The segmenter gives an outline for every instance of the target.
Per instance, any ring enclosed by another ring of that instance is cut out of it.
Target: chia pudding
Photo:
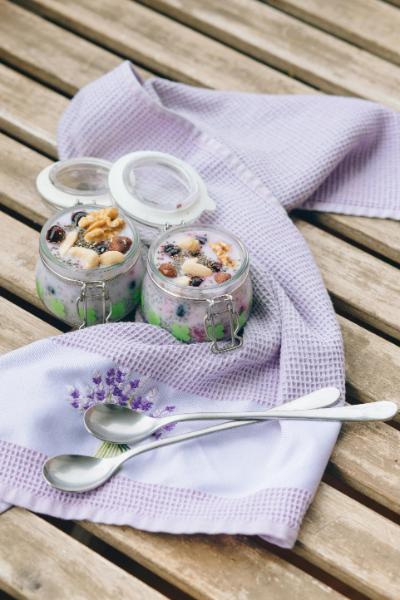
[[[232,310],[235,328],[238,332],[248,320],[252,299],[252,288],[249,273],[249,261],[247,252],[240,240],[228,232],[210,227],[200,226],[183,226],[169,230],[156,240],[149,251],[146,276],[143,283],[142,300],[143,315],[149,323],[160,326],[168,330],[178,339],[185,342],[202,342],[208,340],[227,340],[232,338],[232,327],[229,310],[229,305]],[[210,321],[210,310],[214,315]]]
[[[144,270],[138,236],[132,225],[123,218],[116,207],[99,208],[95,206],[70,209],[58,214],[47,222],[42,230],[40,241],[40,258],[37,268],[36,281],[37,293],[48,310],[66,323],[75,327],[120,320],[130,313],[138,305]]]

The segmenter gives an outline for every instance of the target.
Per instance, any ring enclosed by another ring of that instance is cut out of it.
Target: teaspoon
[[[338,401],[341,392],[335,387],[325,387],[267,411],[241,412],[225,412],[191,413],[172,415],[161,417],[153,417],[129,408],[110,403],[98,404],[93,406],[86,411],[84,417],[84,423],[87,430],[98,439],[119,444],[133,444],[143,440],[167,425],[183,421],[206,420],[233,420],[263,419],[272,417],[274,413],[289,410],[302,410],[330,406]]]
[[[154,442],[138,446],[115,457],[109,458],[96,458],[91,456],[77,455],[62,455],[48,459],[43,466],[43,475],[48,484],[62,491],[71,492],[84,492],[97,488],[106,482],[120,467],[126,461],[138,455],[148,451],[221,431],[261,422],[260,421],[232,421],[204,429],[165,438]],[[282,411],[279,418],[276,414],[275,418],[306,420],[343,421],[365,421],[386,420],[392,418],[397,411],[397,406],[394,402],[382,401],[364,405],[344,406],[329,408],[323,408],[300,411]]]

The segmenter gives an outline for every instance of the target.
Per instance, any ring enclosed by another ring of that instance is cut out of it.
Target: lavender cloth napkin
[[[211,355],[207,344],[183,345],[161,329],[144,323],[125,323],[94,327],[39,342],[7,355],[0,360],[0,387],[3,401],[0,428],[0,504],[13,503],[56,516],[130,525],[153,531],[257,534],[283,547],[293,546],[301,521],[313,497],[338,434],[338,424],[296,422],[262,423],[139,456],[101,489],[82,495],[56,492],[45,485],[39,471],[46,455],[64,452],[94,453],[98,445],[83,429],[79,410],[93,402],[128,397],[133,407],[158,415],[174,411],[261,409],[282,403],[324,385],[336,385],[344,392],[344,362],[341,336],[332,306],[310,252],[285,211],[296,207],[391,218],[400,218],[400,126],[396,113],[362,100],[317,96],[270,96],[198,89],[157,78],[142,83],[127,62],[78,93],[61,119],[58,136],[60,158],[87,155],[113,160],[128,152],[147,149],[167,152],[189,162],[199,171],[217,205],[217,213],[203,215],[203,224],[219,224],[238,235],[249,248],[255,296],[253,313],[245,329],[243,349],[220,356]],[[175,432],[205,425],[180,424]]]

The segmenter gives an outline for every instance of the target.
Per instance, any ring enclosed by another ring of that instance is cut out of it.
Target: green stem
[[[110,458],[117,455],[122,453],[130,449],[128,445],[124,444],[117,444],[110,442],[103,442],[99,447],[95,453],[95,457],[100,458]]]

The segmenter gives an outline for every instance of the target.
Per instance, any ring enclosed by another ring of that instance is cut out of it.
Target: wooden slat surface
[[[313,91],[307,86],[268,67],[263,62],[293,74],[328,92],[354,93],[399,108],[398,88],[400,68],[372,55],[388,51],[395,62],[400,51],[391,31],[382,42],[385,20],[379,16],[380,29],[370,35],[348,40],[368,47],[368,53],[254,0],[232,0],[221,5],[212,0],[143,0],[157,10],[171,15],[172,19],[129,0],[118,0],[118,8],[113,0],[20,0],[30,11],[0,0],[0,55],[12,68],[0,67],[0,124],[7,133],[55,158],[55,126],[67,99],[11,69],[15,67],[67,95],[120,62],[114,52],[134,59],[151,70],[190,83],[223,89],[285,93]],[[227,537],[155,535],[124,528],[83,523],[86,529],[197,598],[224,600],[233,597],[270,598],[336,598],[340,595],[282,559],[276,557],[254,540]],[[396,568],[400,558],[400,527],[328,485],[322,484],[303,524],[295,551],[312,563],[370,598],[400,598],[400,587]],[[302,220],[295,220],[315,255],[327,286],[340,310],[400,340],[399,277],[396,268]],[[336,474],[354,488],[394,511],[400,511],[400,476],[397,458],[400,432],[383,423],[364,426],[344,427],[330,464]],[[400,355],[399,347],[340,316],[346,351],[346,374],[350,394],[358,400],[398,399]],[[41,204],[34,187],[34,176],[50,160],[6,136],[0,136],[0,157],[3,167],[0,189],[3,205],[40,225],[50,212]],[[38,235],[33,229],[3,214],[0,223],[2,242],[16,249],[13,256],[0,256],[0,284],[28,303],[40,307],[33,287]],[[399,223],[320,213],[313,221],[399,263]],[[0,300],[0,309],[8,321],[0,335],[0,350],[7,350],[58,331],[7,300]],[[338,30],[329,22],[331,11],[341,11],[342,0],[317,14],[317,0],[271,0],[288,10],[307,10],[301,17],[344,37],[356,35],[357,21],[347,24],[337,19]],[[365,0],[381,15],[388,12],[378,0]],[[56,25],[29,11],[45,13]],[[371,19],[358,7],[357,18]],[[47,582],[54,583],[46,571]],[[52,61],[47,60],[52,48]]]
[[[4,60],[29,73],[38,79],[72,96],[80,88],[91,81],[117,66],[121,61],[120,57],[30,12],[6,0],[0,0],[0,10],[1,16],[0,23],[1,55]],[[139,67],[138,72],[144,78],[150,74]]]
[[[187,83],[198,84],[208,87],[215,87],[221,84],[221,73],[224,73],[223,86],[227,89],[239,88],[248,91],[260,90],[271,93],[284,89],[289,93],[307,93],[308,87],[266,66],[256,62],[236,51],[203,35],[183,26],[129,0],[119,0],[117,9],[114,1],[81,0],[74,2],[70,0],[62,1],[37,1],[23,0],[23,4],[32,8],[81,34],[122,55],[128,57],[150,69],[171,78],[178,79]]]
[[[21,509],[13,508],[0,516],[0,588],[16,598],[31,600],[112,600],[119,598],[125,598],[129,600],[161,600],[165,597],[140,581],[35,515]]]
[[[24,9],[16,7],[20,12],[16,12],[7,6],[8,10],[4,25],[5,31],[11,30],[13,34],[0,37],[0,55],[17,66],[22,65],[25,71],[35,76],[40,72],[43,81],[53,82],[55,73],[59,73],[59,84],[65,92],[78,88],[81,82],[98,76],[101,53],[97,56],[94,44],[90,54],[94,59],[93,72],[80,45],[76,45],[74,69],[68,61],[68,68],[64,69],[64,62],[61,50],[68,42],[63,37],[63,28],[56,28],[58,34],[53,44],[57,47],[52,62],[48,61],[45,44],[37,44],[34,53],[28,53],[24,36],[23,23],[28,22],[33,36],[40,40],[42,36],[50,43],[54,25],[34,15],[32,22]],[[400,222],[330,214],[315,213],[315,221],[332,230],[343,234],[363,245],[395,261],[400,262]],[[45,88],[40,94],[36,85],[23,77],[19,85],[17,82],[18,74],[13,76],[13,85],[2,90],[0,85],[0,98],[3,109],[3,126],[5,130],[24,139],[22,131],[29,125],[25,105],[28,98],[32,114],[42,113],[43,100],[41,94],[45,96],[44,106],[56,104],[62,110],[65,105],[65,99],[60,100],[51,95],[46,94]],[[48,132],[47,140],[43,140],[45,132],[41,131],[37,147],[41,149],[45,148],[52,156],[56,156],[54,145],[57,120],[60,113],[50,110],[41,116]],[[224,71],[221,73],[217,87],[226,87]],[[26,141],[32,143],[30,130],[28,127]],[[284,93],[286,88],[277,86],[274,91]],[[207,80],[199,73],[202,85],[207,85]],[[116,38],[119,34],[118,23],[114,25]],[[238,73],[237,87],[241,87],[240,73]],[[258,88],[262,92],[262,81]],[[141,51],[145,53],[145,44]],[[141,70],[142,76],[148,76]]]
[[[195,593],[195,597],[211,599],[227,599],[232,597],[233,590],[241,590],[252,598],[262,598],[266,588],[277,594],[284,582],[279,582],[281,564],[268,554],[253,549],[253,542],[222,536],[216,537],[155,535],[126,528],[84,523],[85,528],[137,561],[188,592]],[[400,528],[329,486],[322,484],[303,525],[295,551],[360,591],[367,591],[370,598],[395,598],[399,590],[399,583],[393,567],[400,558]],[[300,600],[310,581],[297,580],[299,573],[290,573],[288,581]],[[12,304],[8,311],[9,320],[14,321],[19,318],[18,312],[13,315]],[[322,592],[311,586],[310,599],[316,591],[323,597]],[[346,561],[343,563],[343,544],[346,544]],[[29,339],[35,336],[35,331],[28,333]],[[253,579],[255,570],[258,574],[258,580]],[[342,441],[336,446],[341,448]],[[48,335],[55,331],[49,330]],[[236,567],[231,571],[232,564]]]
[[[354,95],[381,102],[398,109],[400,105],[398,90],[400,83],[400,67],[316,29],[256,0],[231,0],[225,3],[217,3],[213,0],[143,0],[145,4],[161,10],[187,24],[251,55],[268,64],[285,71],[326,92],[344,95]],[[57,0],[37,0],[41,2],[54,4]],[[102,7],[113,0],[101,0]]]
[[[400,64],[400,45],[399,41],[400,21],[400,14],[398,10],[381,0],[288,0],[262,0],[267,4],[273,6],[350,42],[390,61]]]
[[[150,534],[125,527],[111,527],[90,523],[81,523],[84,528],[186,592],[202,600],[229,600],[240,597],[263,600],[267,589],[269,598],[276,599],[288,598],[295,600],[303,600],[305,593],[308,600],[339,600],[342,596],[309,575],[262,548],[255,541],[224,536],[178,536]],[[17,332],[17,343],[21,345],[58,333],[57,329],[46,324],[10,302],[0,299],[0,310],[7,321],[7,328],[0,331],[0,352],[6,352],[16,348],[15,332]],[[4,516],[0,516],[0,533],[2,520]],[[21,329],[21,320],[24,324]]]

